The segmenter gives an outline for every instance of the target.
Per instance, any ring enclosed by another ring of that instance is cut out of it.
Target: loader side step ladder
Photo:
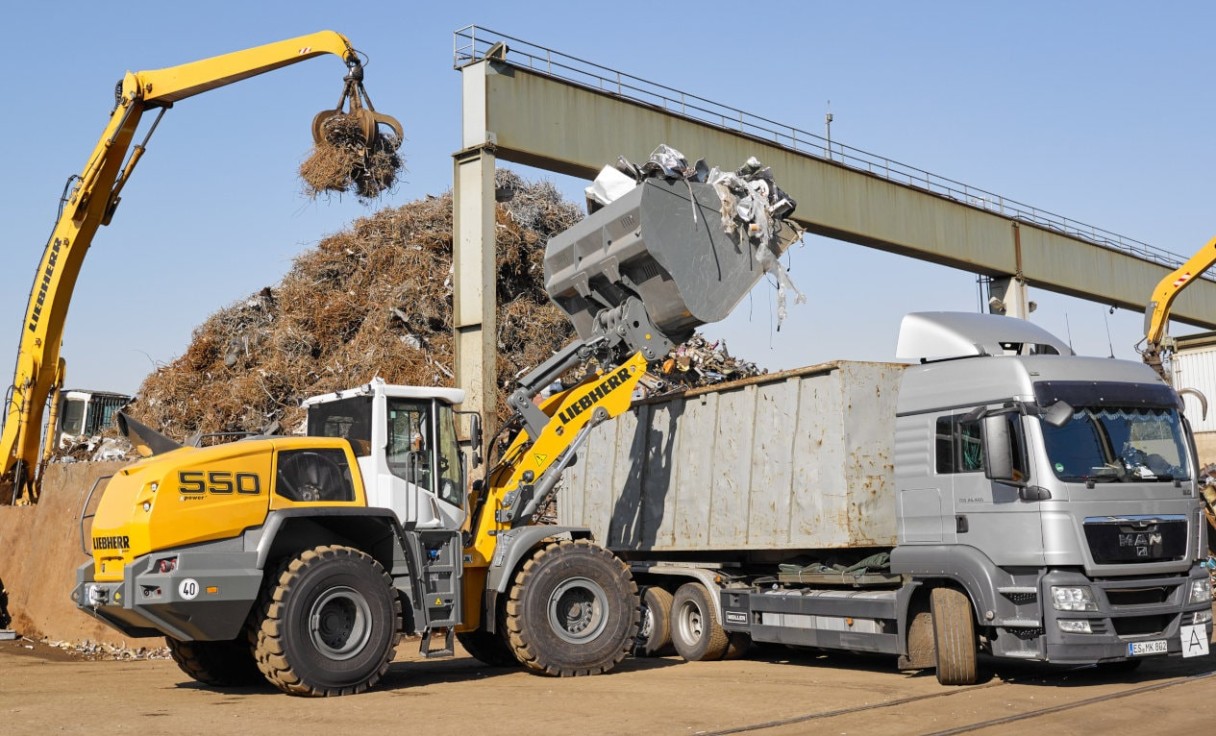
[[[420,654],[426,658],[430,658],[449,657],[454,655],[453,636],[453,628],[449,627],[441,629],[428,629],[423,633],[420,644]],[[444,637],[444,643],[442,648],[436,649],[432,648],[432,641],[433,635],[437,632],[442,632]]]

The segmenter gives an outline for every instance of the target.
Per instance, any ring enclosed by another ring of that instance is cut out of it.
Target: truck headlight
[[[1089,620],[1063,619],[1057,621],[1058,627],[1062,632],[1068,633],[1091,634],[1092,632]]]
[[[1189,595],[1189,603],[1199,603],[1210,602],[1212,598],[1211,584],[1210,579],[1202,579],[1192,580]]]
[[[1090,588],[1082,586],[1052,586],[1051,590],[1054,609],[1060,611],[1097,611],[1097,605]]]
[[[1212,611],[1207,611],[1195,612],[1193,615],[1193,625],[1199,625],[1206,624],[1212,621]]]

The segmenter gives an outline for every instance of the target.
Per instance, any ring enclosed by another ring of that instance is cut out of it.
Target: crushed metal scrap
[[[639,166],[620,156],[615,166],[605,166],[586,192],[589,213],[610,203],[650,177],[706,183],[713,187],[721,202],[721,228],[729,235],[750,245],[756,261],[776,281],[777,299],[777,330],[786,318],[788,293],[793,293],[796,305],[807,300],[794,284],[778,257],[795,241],[801,239],[804,231],[789,218],[798,205],[775,182],[771,169],[752,156],[734,172],[709,167],[702,159],[690,165],[683,153],[663,143],[654,150],[645,164]],[[697,211],[691,207],[690,216],[695,220]]]

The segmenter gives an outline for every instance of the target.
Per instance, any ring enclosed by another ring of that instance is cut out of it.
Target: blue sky
[[[0,240],[6,256],[0,279],[0,370],[11,370],[29,288],[67,176],[78,173],[107,121],[115,81],[127,70],[155,69],[328,28],[342,32],[370,57],[366,84],[375,106],[403,121],[408,174],[381,206],[394,206],[451,188],[452,154],[459,146],[460,75],[452,69],[453,31],[472,23],[789,125],[819,133],[830,99],[832,139],[1188,256],[1216,232],[1207,174],[1215,170],[1213,63],[1207,49],[1216,6],[1205,3],[1052,2],[690,3],[393,3],[356,6],[331,2],[90,3],[12,4],[3,11],[9,38],[0,49],[0,64],[8,73],[9,113],[0,117]],[[337,58],[319,58],[184,101],[167,114],[126,191],[113,224],[98,233],[82,270],[64,336],[69,385],[134,392],[148,372],[180,355],[207,315],[283,277],[295,255],[371,210],[354,200],[312,201],[302,195],[295,169],[310,148],[310,117],[337,102],[343,69]],[[775,370],[837,358],[893,360],[898,320],[906,311],[978,308],[974,275],[829,240],[812,238],[793,254],[791,275],[808,298],[775,333],[772,290],[763,286],[727,321],[704,331],[727,339],[731,352]],[[1081,353],[1133,357],[1143,315],[1035,290],[1033,321],[1069,340]],[[526,178],[551,178],[574,199],[584,183],[524,169]]]

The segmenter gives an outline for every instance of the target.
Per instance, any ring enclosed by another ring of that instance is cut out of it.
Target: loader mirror
[[[469,418],[469,440],[471,447],[472,464],[474,468],[479,467],[483,463],[482,448],[483,437],[482,428],[481,417],[478,412],[466,411],[456,411],[456,415],[467,415]]]
[[[470,427],[472,450],[473,468],[479,467],[482,463],[482,444],[483,440],[481,418],[480,414],[474,413],[471,418]]]

